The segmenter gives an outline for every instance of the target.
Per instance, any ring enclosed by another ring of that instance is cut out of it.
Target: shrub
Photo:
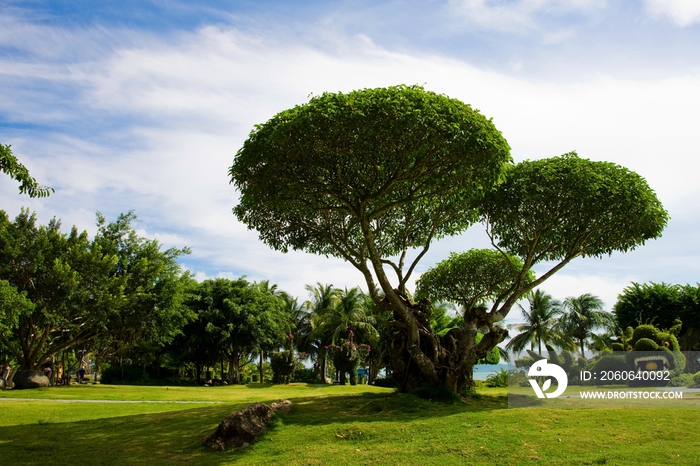
[[[630,369],[624,353],[619,353],[617,354],[613,353],[608,353],[598,359],[590,370],[598,374],[598,378],[592,382],[599,384],[626,384],[626,381],[601,381],[601,372],[611,371],[614,372],[618,372],[629,371]]]
[[[270,363],[273,373],[273,383],[281,383],[288,384],[292,373],[294,372],[295,366],[295,362],[293,351],[281,351],[273,354],[271,357]]]
[[[100,383],[104,384],[145,385],[155,386],[176,385],[196,385],[195,381],[190,378],[182,378],[168,368],[148,367],[145,374],[142,366],[136,365],[124,365],[122,377],[122,367],[116,366],[110,367],[103,369],[100,375]]]
[[[625,351],[625,348],[623,344],[621,343],[612,343],[612,351],[614,352],[618,352]]]
[[[657,343],[651,339],[647,338],[642,338],[635,342],[634,349],[636,351],[655,351],[660,347]]]
[[[293,376],[293,380],[296,382],[311,383],[321,383],[320,376],[317,371],[312,368],[307,368],[303,367],[305,368],[296,369]]]
[[[498,387],[500,388],[508,386],[508,379],[509,375],[508,371],[503,368],[501,368],[499,372],[494,372],[487,377],[486,381],[487,387]]]
[[[652,325],[641,325],[634,329],[632,338],[630,342],[635,348],[635,350],[640,351],[644,351],[646,350],[637,349],[636,346],[637,342],[641,339],[649,339],[655,342],[659,341],[659,330]]]
[[[693,380],[695,384],[700,385],[700,371],[693,375]]]
[[[693,374],[684,373],[671,378],[669,385],[672,387],[687,387],[693,384],[694,380]]]
[[[340,374],[340,384],[343,385],[346,383],[346,373],[350,374],[350,385],[357,385],[357,371],[362,361],[366,360],[371,350],[370,346],[363,344],[358,345],[349,340],[339,345],[330,345],[325,347],[334,365]]]

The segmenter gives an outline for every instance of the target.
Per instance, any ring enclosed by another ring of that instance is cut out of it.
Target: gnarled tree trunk
[[[478,360],[483,358],[508,335],[507,331],[487,324],[478,310],[466,313],[464,327],[451,329],[446,335],[440,336],[434,333],[429,323],[430,303],[426,300],[415,303],[402,295],[402,299],[417,324],[420,337],[420,350],[432,364],[434,371],[428,374],[417,364],[408,351],[408,324],[404,321],[399,312],[395,312],[388,325],[394,329],[391,336],[389,352],[393,377],[402,392],[407,392],[424,385],[443,386],[458,394],[474,385],[473,376],[473,366]],[[489,327],[490,331],[483,336],[478,345],[476,342],[477,328]],[[385,300],[379,306],[391,308],[392,304]]]

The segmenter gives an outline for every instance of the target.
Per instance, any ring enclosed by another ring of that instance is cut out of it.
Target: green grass
[[[397,464],[487,464],[491,465],[532,464],[625,464],[700,464],[700,445],[689,438],[697,429],[699,410],[685,408],[595,409],[508,408],[505,389],[488,389],[465,403],[441,404],[375,387],[310,386],[295,384],[283,386],[180,387],[76,386],[33,390],[0,392],[0,458],[12,458],[12,464],[46,464],[49,457],[64,463],[84,463],[94,465],[138,465],[183,464],[212,465],[241,464],[328,465]],[[287,397],[296,403],[291,414],[276,419],[271,428],[253,446],[241,452],[216,452],[199,444],[226,415],[254,401],[270,401]],[[159,401],[142,403],[100,403],[56,402],[52,399]],[[6,398],[31,398],[21,401]]]

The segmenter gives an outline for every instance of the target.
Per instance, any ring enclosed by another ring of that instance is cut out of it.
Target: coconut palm
[[[365,295],[356,287],[349,290],[346,288],[338,297],[334,304],[318,316],[317,323],[317,328],[323,333],[331,336],[331,343],[335,344],[343,336],[350,340],[358,339],[358,341],[370,343],[378,339],[378,333],[374,326],[376,319],[367,312]]]
[[[569,338],[575,340],[581,352],[581,356],[585,358],[585,343],[593,334],[594,330],[603,328],[608,329],[613,328],[614,324],[614,318],[612,314],[603,310],[603,303],[600,298],[589,293],[576,297],[567,297],[563,303],[564,311],[556,327],[563,334]]]
[[[326,372],[326,352],[324,347],[331,344],[331,336],[326,333],[326,329],[319,328],[319,320],[321,315],[334,306],[341,290],[338,289],[329,284],[323,285],[317,282],[316,286],[305,285],[312,298],[304,303],[310,314],[311,331],[308,337],[308,345],[309,349],[312,347],[316,349],[317,363],[320,369],[321,380],[325,382]]]
[[[557,318],[562,314],[560,302],[554,299],[551,295],[547,294],[539,289],[537,289],[527,294],[527,298],[530,309],[526,310],[518,304],[526,321],[519,324],[512,324],[508,328],[514,328],[520,333],[511,339],[506,346],[507,349],[518,353],[522,351],[529,345],[531,350],[537,344],[538,354],[542,355],[542,346],[552,343],[556,344],[560,342],[560,337],[555,329]]]

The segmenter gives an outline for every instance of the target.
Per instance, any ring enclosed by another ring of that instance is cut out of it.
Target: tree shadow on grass
[[[301,397],[292,399],[293,403],[292,412],[284,417],[284,424],[317,425],[335,423],[368,422],[401,422],[424,418],[447,416],[460,413],[476,412],[505,409],[508,405],[507,396],[479,396],[467,399],[463,402],[458,402],[451,404],[441,402],[425,400],[414,395],[395,392],[385,393],[366,393],[346,395],[336,395],[321,397]]]
[[[7,459],[9,464],[23,465],[46,464],[50,457],[66,464],[117,465],[166,465],[189,464],[216,465],[221,463],[223,457],[210,454],[200,443],[203,438],[214,430],[222,419],[242,406],[234,405],[219,405],[206,407],[156,413],[122,416],[73,422],[61,422],[41,421],[31,424],[0,427],[0,457]]]
[[[12,458],[12,464],[44,464],[47,458],[57,458],[63,463],[106,465],[135,465],[180,464],[217,465],[248,461],[247,450],[218,452],[200,444],[202,439],[213,432],[221,421],[230,414],[246,406],[249,402],[233,403],[155,413],[119,416],[72,422],[41,421],[32,423],[0,427],[0,458]],[[507,398],[487,396],[469,399],[464,403],[447,404],[420,399],[413,395],[388,392],[383,393],[333,394],[292,398],[294,405],[291,414],[279,416],[266,433],[261,436],[263,440],[280,435],[290,427],[361,423],[402,423],[420,419],[472,412],[504,409],[507,405]],[[96,405],[88,409],[99,409]]]

